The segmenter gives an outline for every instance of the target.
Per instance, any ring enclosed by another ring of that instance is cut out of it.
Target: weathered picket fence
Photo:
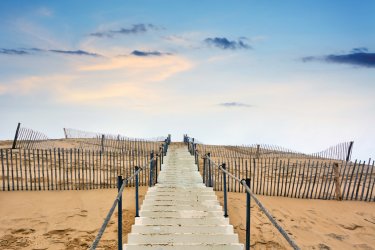
[[[315,153],[308,154],[285,148],[280,146],[264,144],[255,144],[247,146],[240,146],[218,145],[208,145],[195,142],[197,145],[197,149],[202,153],[210,152],[213,157],[241,157],[268,158],[285,158],[308,159],[327,159],[345,161],[350,161],[354,142],[351,141],[349,142],[340,143],[325,150]]]
[[[113,151],[102,151],[54,148],[45,150],[37,149],[0,149],[0,190],[6,191],[27,190],[79,190],[109,188],[116,188],[117,175],[126,178],[134,173],[135,166],[143,166],[148,162],[153,152],[135,151],[133,150],[121,152]],[[147,185],[148,176],[149,172],[140,172],[139,177],[140,185]],[[163,154],[155,156],[159,165],[162,160]],[[134,186],[134,182],[130,179],[126,186]]]
[[[75,129],[64,128],[64,132],[65,138],[69,140],[73,140],[79,144],[78,148],[83,149],[89,150],[114,151],[122,151],[132,149],[137,151],[148,152],[148,153],[152,151],[157,152],[159,149],[160,143],[166,142],[166,140],[170,141],[170,134],[166,137],[161,136],[153,138],[134,138],[120,135],[106,134],[93,132],[89,132]]]
[[[310,159],[305,156],[300,158],[296,157],[292,158],[282,157],[258,157],[261,155],[253,154],[238,156],[234,154],[232,149],[228,150],[228,146],[216,146],[196,144],[191,140],[188,145],[191,151],[196,152],[196,161],[200,166],[200,170],[204,180],[210,186],[219,191],[223,190],[223,173],[212,167],[211,159],[220,164],[225,163],[227,171],[241,179],[251,179],[250,187],[254,194],[289,197],[296,198],[319,199],[360,200],[358,201],[375,201],[375,163],[370,159],[367,161],[354,161],[338,160],[321,158],[317,159],[312,156]],[[228,192],[245,192],[244,187],[237,182],[227,177],[226,187]],[[207,149],[215,149],[213,154],[207,151]],[[198,157],[198,155],[209,156],[207,157]]]

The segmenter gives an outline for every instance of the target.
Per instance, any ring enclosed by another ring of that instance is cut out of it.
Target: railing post
[[[122,250],[122,195],[121,195],[118,201],[118,250]],[[118,176],[117,181],[118,192],[119,190],[120,192],[121,187],[123,183],[123,181],[122,176]]]
[[[194,154],[195,164],[197,164],[197,155],[196,144],[194,144]]]
[[[18,123],[14,139],[12,147],[12,149],[15,149],[16,148],[17,138],[18,140],[19,131],[21,123]]]
[[[199,168],[199,157],[198,150],[194,151],[196,152],[196,162],[198,173],[200,169]]]
[[[205,153],[203,160],[203,181],[207,187],[206,174],[206,162],[207,160],[206,155]]]
[[[207,186],[212,187],[212,175],[211,166],[211,162],[210,153],[206,154],[208,155],[208,183],[209,185]]]
[[[139,202],[138,195],[139,191],[138,193],[139,181],[139,176],[140,175],[136,174],[135,179],[135,210],[136,214],[135,217],[139,217]],[[139,169],[139,167],[137,166],[135,166],[135,171],[136,173]]]
[[[226,173],[227,172],[223,171],[223,180],[224,196],[224,217],[228,217],[227,208],[227,196],[226,179]],[[222,167],[225,171],[226,169],[226,164],[224,163],[222,163]]]
[[[158,159],[159,155],[157,154],[156,153],[155,162],[155,185],[157,183],[158,175]]]
[[[163,147],[161,146],[159,147],[160,157],[160,169],[161,171],[161,166],[163,163],[163,158],[164,154],[163,151]]]
[[[165,154],[167,152],[168,148],[168,139],[165,139],[164,143],[165,141]]]
[[[152,187],[153,172],[154,158],[153,160],[154,154],[153,150],[152,152],[151,150],[150,157],[150,167],[149,182],[149,187]]]
[[[249,193],[247,191],[246,193],[246,248],[244,249],[249,250],[250,250],[250,215],[250,198],[251,198]],[[248,178],[244,180],[246,181],[246,184],[249,188],[250,186],[250,179]]]

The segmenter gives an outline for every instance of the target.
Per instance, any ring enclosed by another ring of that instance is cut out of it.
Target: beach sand
[[[116,189],[101,190],[26,192],[0,192],[0,249],[87,249],[92,242],[106,215],[116,195]],[[277,197],[257,196],[302,249],[375,249],[375,203],[364,202],[312,200]],[[290,249],[286,241],[268,219],[258,208],[253,200],[251,206],[251,243],[252,249]],[[230,221],[234,226],[235,232],[239,234],[240,242],[245,243],[246,217],[245,213],[246,195],[242,193],[228,193],[229,215]],[[134,188],[126,188],[123,198],[123,233],[124,243],[134,221],[135,212],[134,193]],[[117,245],[117,210],[104,234],[98,249],[115,249]],[[147,187],[140,187],[140,202],[144,197]],[[222,202],[223,192],[216,192],[218,198]]]
[[[291,198],[262,196],[257,196],[259,199],[277,220],[282,227],[289,233],[301,249],[375,249],[375,202],[322,200],[295,199]],[[258,249],[291,249],[287,242],[258,207],[252,199],[251,204],[251,248]],[[242,193],[228,193],[228,210],[229,218],[239,236],[241,242],[245,243],[246,221],[246,194]],[[223,199],[223,192],[216,192],[222,205]]]
[[[108,189],[104,190],[64,191],[29,192],[25,191],[17,192],[0,192],[0,249],[86,249],[91,245],[109,210],[117,194],[116,189]],[[126,236],[130,232],[132,223],[134,225],[135,209],[135,193],[134,188],[126,188],[123,197],[123,227],[124,243],[127,239]],[[100,243],[98,249],[117,249],[117,208]],[[139,192],[140,204],[141,204],[148,187],[140,187]]]

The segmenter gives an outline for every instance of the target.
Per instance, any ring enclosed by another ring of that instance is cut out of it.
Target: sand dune
[[[375,249],[375,203],[348,201],[297,199],[281,197],[259,196],[258,197],[286,231],[291,234],[296,243],[303,249]],[[275,227],[273,227],[267,217],[262,213],[253,201],[251,204],[251,246],[255,249],[290,249],[288,244]],[[246,195],[243,193],[228,193],[228,211],[230,220],[239,236],[241,242],[245,242],[246,218],[245,210],[246,208]],[[223,196],[223,192],[216,192],[221,203]]]
[[[65,191],[31,192],[1,192],[0,195],[0,249],[87,249],[95,237],[116,195],[116,189],[109,189],[105,190]],[[125,188],[123,199],[123,224],[124,240],[126,240],[126,236],[134,222],[135,210],[134,188]],[[117,212],[115,212],[110,223],[105,232],[98,249],[113,249],[117,247]],[[140,198],[142,201],[148,187],[140,187]]]
[[[86,249],[92,242],[116,194],[115,188],[105,190],[65,191],[30,192],[0,192],[0,249]],[[260,199],[277,219],[282,226],[289,232],[302,249],[375,249],[375,203],[343,201],[342,202],[334,201],[295,199],[280,197],[259,196]],[[253,249],[289,249],[288,244],[259,209],[252,201],[251,218],[251,244]],[[229,214],[230,220],[239,236],[241,242],[245,243],[245,204],[246,198],[244,193],[229,193]],[[124,243],[134,221],[135,212],[134,205],[134,188],[126,188],[124,195],[123,207],[124,213],[123,223]],[[115,249],[117,242],[117,212],[113,217],[104,235],[99,249]],[[140,187],[140,197],[142,200],[148,187]],[[222,192],[216,192],[216,193],[222,202]]]

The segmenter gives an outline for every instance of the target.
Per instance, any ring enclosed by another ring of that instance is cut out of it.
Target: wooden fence
[[[214,145],[210,145],[202,144],[198,143],[196,147],[200,153],[204,154],[210,152],[212,156],[219,157],[239,157],[274,158],[276,157],[281,158],[312,159],[329,159],[349,161],[351,157],[351,154],[353,146],[353,141],[338,144],[320,152],[309,154],[299,152],[282,147],[274,145],[260,144],[255,144],[247,146],[232,146]]]
[[[32,129],[21,127],[21,126],[20,122],[17,127],[16,133],[12,148],[15,149],[15,148],[32,149],[46,149],[53,148],[54,144],[53,140],[51,140],[44,134],[42,132],[36,131]]]
[[[135,166],[148,166],[150,159],[150,154],[139,151],[130,150],[122,152],[114,151],[99,151],[87,150],[54,148],[45,150],[37,149],[0,149],[0,162],[1,166],[0,181],[0,190],[5,191],[28,190],[80,190],[110,188],[116,188],[116,184],[117,176],[121,175],[126,178],[135,172]],[[139,185],[148,185],[149,171],[145,170],[140,173],[139,178]],[[128,186],[134,186],[134,179],[128,183]],[[160,159],[156,166],[160,166]]]
[[[162,144],[166,141],[164,140],[171,137],[158,137],[146,139],[137,138],[133,138],[125,136],[119,135],[104,134],[92,132],[83,131],[74,129],[64,128],[65,139],[74,140],[79,143],[79,148],[83,150],[90,150],[113,151],[120,151],[133,150],[150,153],[152,151],[157,152]]]
[[[374,190],[375,180],[375,172],[374,161],[357,161],[353,162],[318,160],[296,160],[273,158],[249,158],[231,157],[223,158],[211,156],[211,161],[200,159],[200,170],[206,184],[210,186],[210,181],[215,190],[223,190],[223,174],[213,162],[219,164],[226,163],[226,169],[231,173],[241,179],[251,178],[251,188],[254,193],[259,195],[280,196],[298,198],[321,199],[338,199],[368,201],[375,201],[375,194]],[[231,192],[244,192],[243,186],[236,181],[227,176],[227,190]]]

